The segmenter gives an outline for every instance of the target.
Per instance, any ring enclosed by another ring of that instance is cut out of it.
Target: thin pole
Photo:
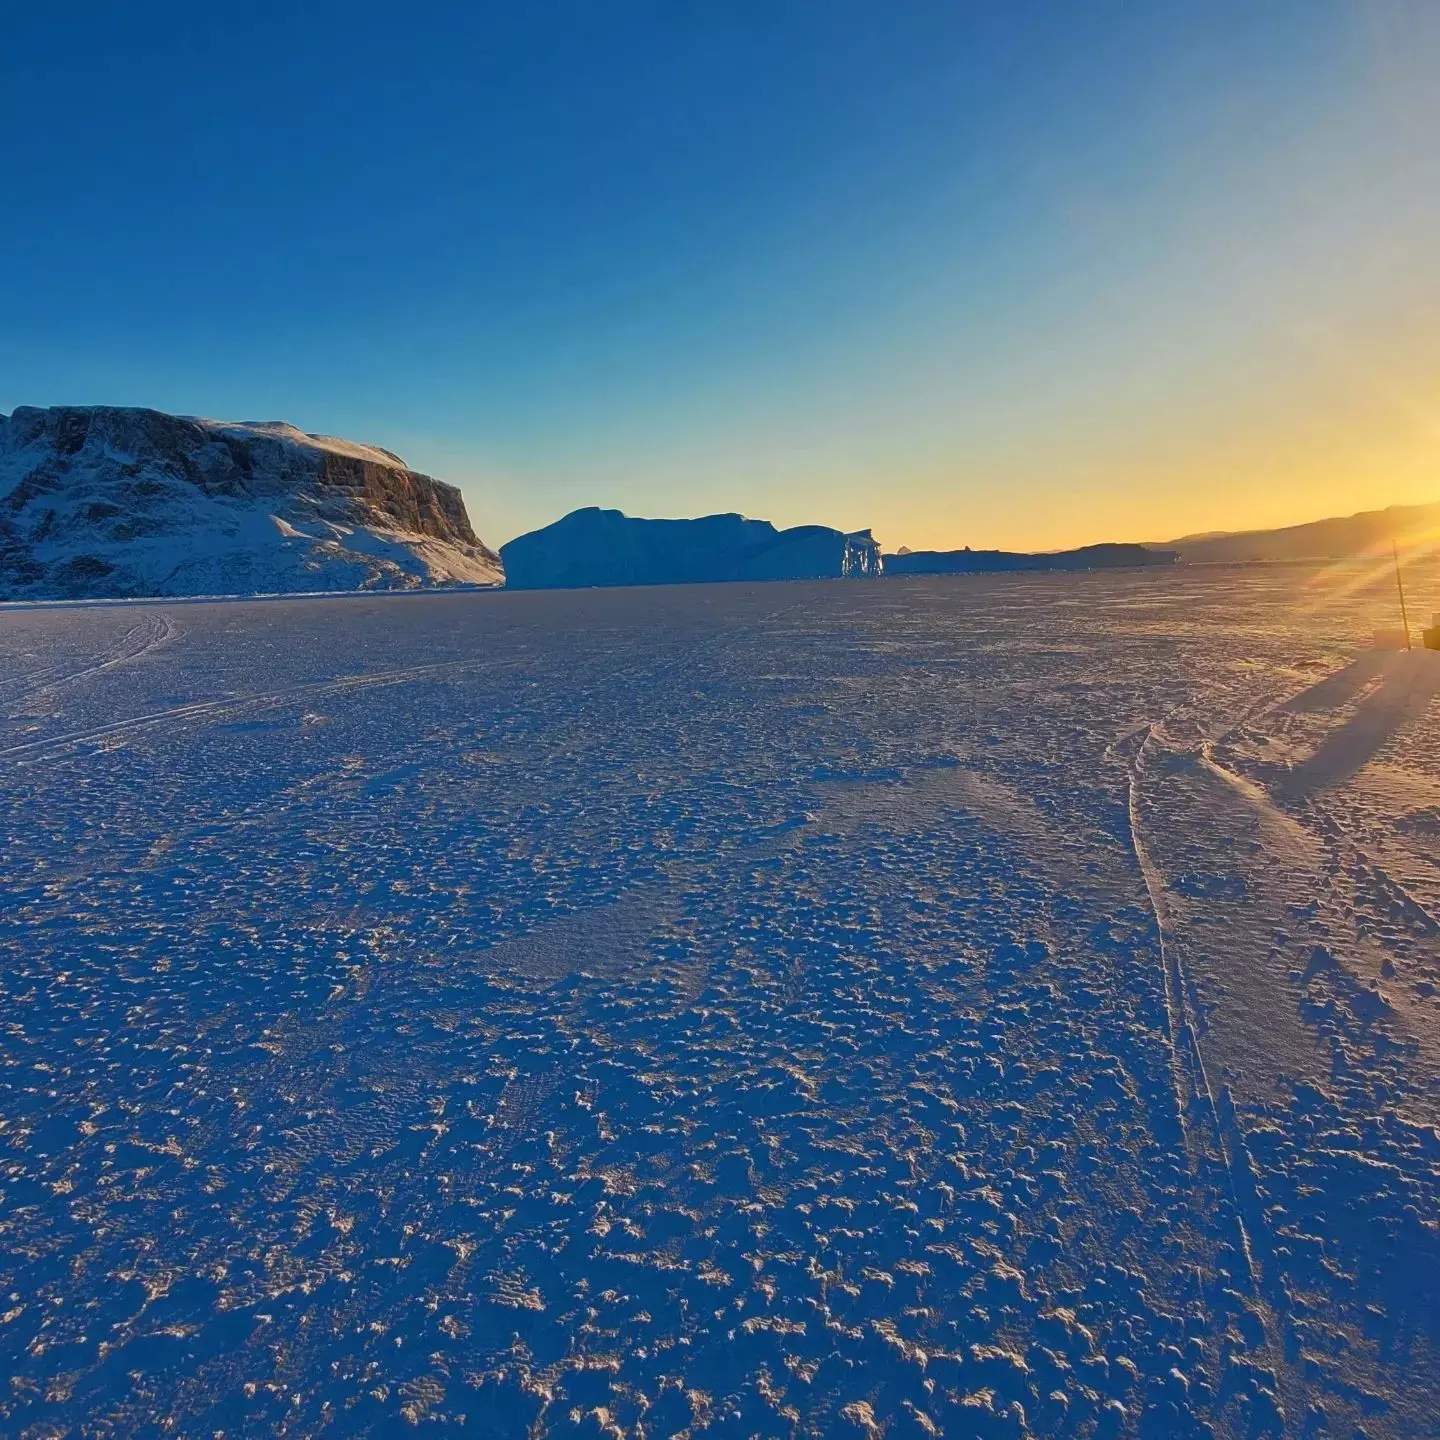
[[[1407,651],[1412,649],[1400,563],[1398,555],[1398,544],[1392,536],[1392,552],[1394,559],[1396,578],[1402,617],[1402,626],[1404,630]]]

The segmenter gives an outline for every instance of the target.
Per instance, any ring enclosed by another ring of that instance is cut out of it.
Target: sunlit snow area
[[[1267,569],[0,609],[0,958],[0,1432],[9,1435],[390,1435],[418,1427],[495,1436],[1425,1436],[1440,1428],[1440,653],[1371,651],[1370,632],[1395,623],[1393,574]],[[1417,605],[1440,606],[1440,571],[1415,572]]]

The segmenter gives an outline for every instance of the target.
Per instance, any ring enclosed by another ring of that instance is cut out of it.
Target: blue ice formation
[[[738,514],[718,514],[695,519],[647,519],[630,517],[618,510],[590,507],[577,510],[546,527],[521,536],[501,548],[507,587],[528,589],[877,576],[882,568],[879,547],[869,530],[848,533],[815,524],[778,531],[770,522],[748,519]]]

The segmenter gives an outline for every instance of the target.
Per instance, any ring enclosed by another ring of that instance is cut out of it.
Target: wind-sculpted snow
[[[1440,1312],[1439,654],[1358,654],[1387,596],[1294,570],[738,586],[0,611],[0,782],[5,786],[0,1011],[0,1433],[19,1435],[392,1435],[416,1426],[486,1435],[1414,1436],[1435,1433]]]

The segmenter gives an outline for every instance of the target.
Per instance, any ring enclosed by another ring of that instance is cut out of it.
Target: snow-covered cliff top
[[[325,452],[384,466],[407,468],[401,457],[381,447],[366,445],[333,436],[307,433],[284,421],[228,421],[189,416],[178,417],[240,440],[251,440],[262,437],[287,443],[301,449]]]

